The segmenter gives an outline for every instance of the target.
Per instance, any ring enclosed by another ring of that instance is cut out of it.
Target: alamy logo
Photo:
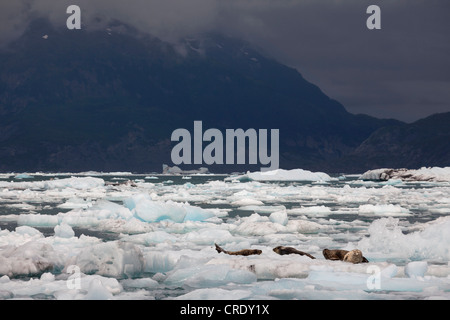
[[[194,121],[194,127],[193,140],[190,132],[186,129],[178,129],[174,130],[170,140],[180,142],[172,148],[171,159],[175,165],[184,164],[225,164],[229,165],[236,164],[254,164],[268,165],[268,167],[261,167],[262,171],[278,169],[279,163],[279,129],[270,129],[270,156],[268,148],[269,140],[267,129],[249,129],[245,131],[242,129],[225,129],[225,143],[223,134],[219,129],[211,128],[203,132],[202,121]],[[209,142],[204,149],[203,142]],[[246,163],[248,151],[248,163]]]
[[[71,15],[67,18],[66,25],[69,30],[77,29],[81,29],[81,10],[79,6],[75,5],[71,5],[67,7],[66,13]]]

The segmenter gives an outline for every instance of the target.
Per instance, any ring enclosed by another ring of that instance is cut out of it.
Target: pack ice
[[[300,169],[249,173],[238,175],[163,174],[101,173],[96,172],[47,174],[43,173],[0,174],[0,299],[232,299],[450,299],[450,183],[446,178],[448,168],[432,168],[434,179],[409,179],[393,176],[390,180],[380,179],[381,170],[369,174],[332,176]],[[350,250],[359,248],[370,262],[359,264],[325,259],[321,252],[324,248]],[[240,256],[217,253],[214,243],[227,250],[260,249],[261,255]],[[316,259],[296,254],[279,255],[272,250],[278,246],[288,246],[313,255]]]

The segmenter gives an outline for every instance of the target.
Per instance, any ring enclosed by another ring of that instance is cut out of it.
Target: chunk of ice
[[[54,230],[55,234],[55,236],[63,238],[70,238],[75,236],[75,232],[73,230],[71,226],[65,223],[61,223],[60,225],[55,226]]]
[[[427,271],[428,267],[428,265],[426,261],[415,261],[408,263],[405,267],[405,273],[408,277],[412,278],[419,277],[423,277]]]
[[[194,221],[202,221],[214,216],[213,212],[201,208],[171,201],[164,202],[160,201],[154,201],[148,194],[138,194],[126,199],[123,204],[140,220],[148,222],[156,222],[164,220],[171,220],[175,222]]]
[[[332,181],[331,177],[327,174],[322,172],[312,172],[307,170],[299,169],[286,170],[282,169],[278,169],[274,170],[261,172],[248,172],[243,175],[235,177],[231,177],[232,179],[236,179],[240,181],[253,181],[251,180],[260,181]]]
[[[288,222],[288,218],[286,210],[279,210],[281,211],[277,211],[270,214],[269,218],[273,223],[277,223],[281,225],[286,226]]]

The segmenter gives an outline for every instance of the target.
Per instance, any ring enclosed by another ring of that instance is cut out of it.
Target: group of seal
[[[365,263],[369,262],[362,254],[361,250],[355,249],[350,251],[346,250],[334,250],[324,249],[322,253],[326,260],[337,260],[354,263],[354,264],[361,263]],[[245,249],[237,251],[227,251],[215,244],[216,249],[218,253],[224,253],[230,255],[240,255],[244,256],[255,255],[260,255],[262,252],[262,250],[256,249]],[[294,254],[305,255],[312,259],[315,259],[315,257],[307,253],[298,250],[292,247],[278,246],[274,248],[273,247],[273,251],[280,255]]]

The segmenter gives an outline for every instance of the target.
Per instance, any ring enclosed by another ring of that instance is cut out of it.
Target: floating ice
[[[88,208],[92,206],[92,201],[80,198],[72,198],[68,200],[65,203],[58,205],[58,208],[67,209],[83,208],[84,209]]]
[[[85,297],[86,300],[107,300],[112,298],[113,296],[103,285],[101,281],[98,279],[93,279],[90,283],[87,295]]]
[[[39,274],[46,271],[51,271],[59,260],[51,245],[38,242],[29,241],[24,244],[19,246],[10,245],[2,247],[0,253],[0,275],[16,276],[19,275],[32,275]]]
[[[141,288],[152,289],[158,287],[159,283],[156,281],[150,278],[140,278],[136,279],[126,279],[121,281],[120,283],[123,287],[130,288]]]
[[[212,228],[204,228],[197,231],[192,231],[183,236],[182,239],[193,243],[207,245],[212,245],[217,242],[224,243],[231,242],[237,240],[228,230],[221,229],[214,227]]]
[[[177,241],[177,237],[164,231],[154,231],[150,232],[147,232],[147,233],[124,236],[121,238],[123,241],[130,242],[147,246],[153,244],[155,244],[165,242],[172,242],[172,243]]]
[[[230,283],[248,284],[256,281],[257,279],[255,274],[249,271],[232,269],[227,265],[204,265],[202,266],[197,266],[186,268],[178,269],[171,272],[169,274],[165,281],[166,284],[179,286],[186,285],[196,288],[213,287],[224,285]]]
[[[43,237],[43,234],[38,230],[32,227],[26,226],[20,226],[15,229],[16,234],[25,235],[31,236],[32,238],[37,236],[38,237]]]
[[[221,176],[195,177],[186,184],[182,177],[158,176],[160,183],[145,182],[144,174],[87,172],[82,174],[61,173],[56,175],[35,173],[32,181],[10,180],[15,174],[0,175],[0,295],[0,299],[42,298],[57,299],[169,299],[178,295],[182,299],[412,299],[450,299],[450,232],[449,182],[418,183],[402,182],[396,178],[386,182],[362,181],[355,175],[329,180],[327,185],[305,182],[273,183],[269,181],[234,182]],[[340,261],[325,260],[322,253],[323,248],[360,249],[370,262],[356,265]],[[230,251],[245,249],[261,249],[263,254],[246,257],[220,254],[214,249],[214,242]],[[279,245],[290,246],[313,255],[316,259],[298,255],[277,255],[272,249]],[[81,286],[77,288],[68,287],[71,267],[78,267]],[[368,289],[368,277],[380,275],[380,289]],[[118,184],[109,182],[124,179],[134,184]],[[107,176],[105,180],[88,176]]]
[[[288,222],[288,218],[286,210],[281,210],[279,211],[278,211],[271,213],[269,217],[270,221],[286,226]]]
[[[370,252],[386,254],[393,257],[410,259],[414,260],[433,259],[446,261],[450,260],[450,232],[450,216],[441,217],[432,222],[427,223],[423,230],[404,234],[399,224],[399,219],[391,217],[377,220],[372,223],[368,228],[369,236],[359,241],[358,246],[363,252]]]
[[[282,169],[276,169],[276,170],[260,172],[248,172],[243,175],[235,177],[231,177],[231,179],[235,179],[241,181],[253,181],[251,180],[260,181],[330,181],[331,177],[327,174],[322,172],[312,172],[307,170],[299,169],[286,170]],[[230,181],[230,178],[225,179]]]
[[[290,209],[287,211],[289,215],[305,215],[322,216],[326,216],[332,213],[331,209],[327,207],[322,205],[323,206],[314,206],[310,207],[294,208]]]
[[[173,175],[192,174],[208,174],[209,172],[208,168],[202,167],[196,170],[183,170],[176,166],[171,167],[165,164],[163,164],[163,174]]]
[[[231,205],[234,206],[242,207],[247,206],[261,206],[265,204],[261,201],[249,198],[242,198],[244,199],[237,200],[232,202]]]
[[[252,211],[256,213],[263,214],[269,214],[278,211],[286,210],[286,207],[284,206],[274,206],[254,205],[248,205],[250,206],[245,206],[239,207],[239,210],[246,211]]]
[[[104,180],[100,178],[88,177],[73,177],[69,178],[49,180],[28,182],[12,182],[0,181],[0,187],[7,187],[11,189],[43,189],[45,190],[50,189],[54,189],[71,188],[79,190],[98,188],[102,188],[105,184]]]
[[[408,263],[405,268],[405,274],[409,277],[411,278],[416,277],[423,277],[428,269],[428,265],[426,261],[414,261],[409,263]]]
[[[377,205],[365,204],[367,205],[363,205],[359,206],[358,214],[362,215],[366,215],[385,216],[409,216],[411,215],[409,210],[401,207],[397,205],[390,204],[386,205]]]
[[[202,221],[214,216],[213,212],[197,207],[191,206],[188,204],[182,204],[171,201],[163,202],[157,201],[153,201],[149,195],[145,194],[140,194],[130,197],[124,201],[125,206],[140,220],[150,222],[155,222],[167,219],[175,222],[192,221]]]
[[[44,227],[54,227],[59,224],[59,220],[57,216],[38,214],[22,214],[18,216],[17,221],[18,224],[23,226]]]
[[[204,289],[200,289],[194,290],[186,294],[179,296],[174,299],[187,300],[239,300],[249,298],[253,293],[249,290],[228,290],[220,288],[206,288]]]
[[[70,238],[75,236],[75,232],[73,231],[72,227],[65,223],[61,223],[60,225],[55,226],[54,230],[55,232],[55,236],[65,238]]]
[[[18,174],[13,178],[18,179],[33,179],[34,177],[25,173],[21,173],[23,174]]]
[[[385,169],[387,168],[380,169],[370,170],[361,175],[359,179],[366,180],[382,180],[399,179],[407,181],[450,181],[450,167],[433,167],[429,168],[424,167],[415,170],[413,169]]]
[[[118,278],[138,275],[144,270],[144,259],[141,251],[135,244],[115,241],[95,245],[83,250],[75,257],[73,261],[69,261],[70,265],[77,265],[83,273],[94,274],[105,276]]]
[[[316,223],[311,221],[301,220],[288,220],[286,224],[284,225],[277,222],[272,222],[269,217],[263,217],[256,213],[255,213],[250,216],[241,218],[237,223],[238,226],[234,230],[237,234],[256,236],[261,236],[273,234],[278,233],[293,233],[291,232],[300,233],[306,233],[315,232],[323,227]]]

